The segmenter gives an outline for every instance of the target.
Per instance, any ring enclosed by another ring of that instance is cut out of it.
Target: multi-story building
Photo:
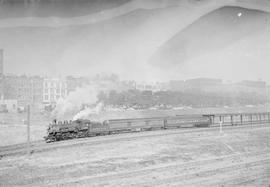
[[[35,104],[42,104],[43,98],[43,84],[44,78],[38,76],[34,76],[34,78],[33,76],[31,80],[32,92],[32,102]]]
[[[22,75],[24,76],[7,75],[5,77],[4,92],[5,100],[17,100],[18,106],[24,107],[29,104],[37,106],[41,106],[44,104],[55,104],[59,98],[64,98],[67,94],[67,85],[65,81],[60,79],[54,78],[44,78],[37,76],[28,76]]]
[[[67,85],[66,81],[62,80],[58,78],[45,78],[43,84],[43,104],[48,104],[52,105],[56,104],[57,100],[58,100],[67,96]]]
[[[3,64],[3,51],[1,48],[0,51],[0,105],[11,106],[13,107],[8,107],[12,109],[19,107],[24,107],[29,104],[33,105],[38,107],[43,105],[41,104],[54,104],[60,98],[64,98],[67,94],[67,85],[65,81],[58,79],[49,79],[38,76],[28,76],[24,75],[20,76],[14,75],[4,75]],[[78,79],[77,82],[81,82]]]
[[[24,76],[7,75],[6,77],[5,75],[4,88],[4,98],[8,100],[17,100],[18,102],[18,106],[26,106],[27,104],[36,105],[40,105],[42,102],[43,82],[43,78],[38,76],[28,76],[22,75]]]

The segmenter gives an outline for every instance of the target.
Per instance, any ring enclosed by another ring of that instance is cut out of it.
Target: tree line
[[[160,91],[156,92],[150,91],[130,90],[118,92],[116,90],[112,90],[107,93],[103,92],[99,92],[98,98],[99,102],[102,102],[106,105],[110,105],[116,107],[131,107],[140,109],[144,109],[152,107],[156,107],[161,108],[181,106],[202,107],[234,106],[256,105],[268,103],[269,101],[267,97],[250,92],[242,92],[231,94],[226,93],[208,92],[196,90],[180,91]]]

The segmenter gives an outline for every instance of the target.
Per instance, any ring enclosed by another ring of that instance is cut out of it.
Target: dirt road
[[[21,155],[4,157],[0,160],[0,186],[72,186],[266,186],[270,185],[270,127],[266,126],[257,126],[259,127],[231,129],[233,128],[224,129],[224,134],[219,134],[218,129],[209,131],[201,131],[190,133],[173,133],[165,135],[166,131],[145,132],[143,136],[131,134],[126,134],[118,136],[109,136],[92,138],[90,144],[79,144],[76,146],[65,147],[52,149],[34,154],[29,157]],[[128,136],[134,136],[131,138],[125,138]]]

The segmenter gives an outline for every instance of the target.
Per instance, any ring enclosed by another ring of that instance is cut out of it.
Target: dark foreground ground
[[[183,132],[179,130],[156,131],[131,134],[122,134],[110,136],[98,137],[76,140],[72,140],[71,143],[75,141],[82,142],[76,146],[61,147],[48,151],[33,154],[29,157],[22,155],[3,157],[0,161],[0,186],[232,186],[270,186],[270,125],[260,125],[258,126],[239,128],[234,128],[230,127],[224,130],[221,135],[217,129],[204,129],[194,132]]]

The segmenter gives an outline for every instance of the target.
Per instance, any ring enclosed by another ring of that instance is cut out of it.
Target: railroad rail
[[[88,146],[107,143],[115,142],[120,141],[127,140],[131,141],[138,138],[146,138],[159,136],[159,137],[189,133],[208,132],[214,131],[218,131],[219,128],[216,126],[212,126],[209,128],[187,128],[169,129],[165,131],[156,131],[154,132],[150,131],[146,131],[141,133],[123,134],[117,134],[110,136],[104,136],[102,137],[98,136],[94,138],[91,137],[79,139],[73,139],[65,141],[54,142],[53,144],[48,144],[41,140],[37,141],[31,142],[31,153],[35,153],[48,151],[52,150],[65,148],[75,146]],[[10,156],[23,155],[27,153],[25,142],[24,144],[19,144],[1,147],[0,148],[0,158]],[[247,124],[242,125],[230,126],[228,125],[224,126],[224,130],[228,129],[229,130],[236,130],[245,128],[249,127],[256,128],[268,128],[270,124],[255,124],[251,126]]]
[[[160,136],[190,132],[204,131],[212,129],[213,130],[217,129],[222,122],[223,124],[223,128],[232,127],[237,128],[235,127],[243,128],[248,125],[255,126],[262,124],[267,125],[270,123],[270,112],[266,112],[262,113],[226,113],[214,114],[192,115],[181,115],[169,117],[140,118],[126,119],[119,119],[109,120],[109,123],[115,127],[109,129],[114,130],[113,133],[104,133],[103,129],[107,130],[105,129],[109,126],[103,126],[100,128],[98,123],[95,124],[97,128],[95,130],[93,127],[90,129],[92,133],[91,136],[93,136],[93,131],[95,136],[110,134],[116,134],[136,132],[149,131],[157,130],[162,129],[167,130],[165,133],[161,131],[155,135],[151,135],[143,133],[138,133],[135,135],[129,135],[125,136],[124,135],[124,139],[131,139],[135,137],[154,136]],[[88,144],[91,142],[95,144],[101,141],[96,139],[89,141],[89,137],[88,139],[79,139],[67,141],[55,142],[52,144],[46,144],[45,141],[36,141],[31,143],[31,148],[30,148],[32,152],[41,152],[47,150],[51,150],[56,148],[60,148],[68,146],[76,146],[82,144]],[[0,157],[12,155],[23,154],[26,152],[26,144],[19,144],[15,145],[0,147]],[[109,143],[113,139],[117,140],[123,138],[123,137],[119,136],[108,138]],[[193,124],[201,124],[198,122],[203,122],[204,126],[197,126]],[[84,132],[88,133],[89,129],[88,125]],[[102,142],[106,142],[107,138],[103,138]],[[204,127],[206,128],[200,128],[196,129],[196,127]],[[205,122],[209,123],[205,127]],[[175,131],[174,129],[179,129],[179,131]]]

